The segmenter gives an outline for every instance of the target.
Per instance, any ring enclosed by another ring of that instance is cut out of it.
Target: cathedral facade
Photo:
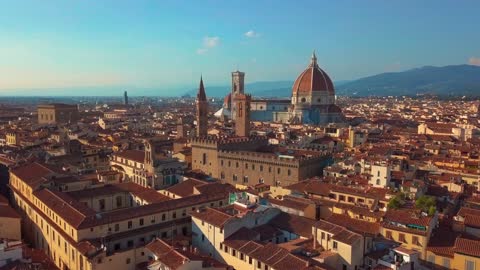
[[[328,74],[319,67],[315,53],[313,53],[310,63],[304,71],[298,76],[293,85],[292,90],[291,100],[252,99],[251,104],[251,121],[267,121],[283,123],[313,124],[320,125],[331,123],[343,122],[343,115],[341,109],[335,104],[336,100],[334,86]],[[232,73],[232,92],[225,97],[223,107],[214,115],[221,117],[235,119],[236,108],[235,99],[236,95],[244,93],[244,79],[245,73],[237,71]]]

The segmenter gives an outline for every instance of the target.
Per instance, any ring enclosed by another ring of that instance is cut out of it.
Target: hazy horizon
[[[79,2],[19,0],[5,3],[0,11],[0,95],[57,95],[58,91],[68,96],[69,89],[97,89],[128,90],[135,96],[151,95],[148,91],[158,91],[160,96],[172,95],[171,91],[188,91],[196,86],[202,73],[207,87],[229,85],[230,72],[238,68],[246,73],[246,83],[269,81],[293,81],[308,63],[311,53],[315,49],[320,65],[334,81],[350,80],[385,72],[406,70],[427,65],[440,66],[463,64],[480,65],[480,36],[476,35],[476,23],[480,2],[424,1],[369,1],[367,5],[360,1],[305,1],[300,5],[293,1],[257,1],[253,2],[181,1],[119,1]]]

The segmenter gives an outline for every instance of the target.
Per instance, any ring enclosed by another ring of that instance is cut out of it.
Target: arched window
[[[306,98],[302,97],[304,98],[301,98],[301,102],[304,103],[306,102]]]

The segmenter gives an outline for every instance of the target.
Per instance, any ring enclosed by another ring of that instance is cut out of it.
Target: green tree
[[[417,209],[420,209],[425,212],[429,214],[429,215],[433,215],[435,213],[436,209],[436,197],[424,195],[422,196],[416,200],[415,205]]]
[[[396,197],[391,198],[388,203],[387,207],[389,208],[387,209],[397,209],[401,207],[402,206],[402,202],[398,196],[394,196]]]

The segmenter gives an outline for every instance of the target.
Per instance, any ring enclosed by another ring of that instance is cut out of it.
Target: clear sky
[[[398,71],[426,65],[480,64],[480,0],[454,0],[404,0],[352,1],[334,0],[268,0],[218,1],[198,0],[185,1],[151,0],[0,0],[0,94],[21,93],[46,94],[52,88],[65,89],[71,87],[101,87],[113,89],[131,87],[130,95],[142,95],[142,88],[156,88],[159,95],[172,93],[168,89],[197,86],[201,73],[207,85],[228,85],[231,71],[237,68],[246,72],[246,81],[294,80],[307,64],[312,51],[316,50],[319,63],[335,81],[353,79],[388,71]]]

